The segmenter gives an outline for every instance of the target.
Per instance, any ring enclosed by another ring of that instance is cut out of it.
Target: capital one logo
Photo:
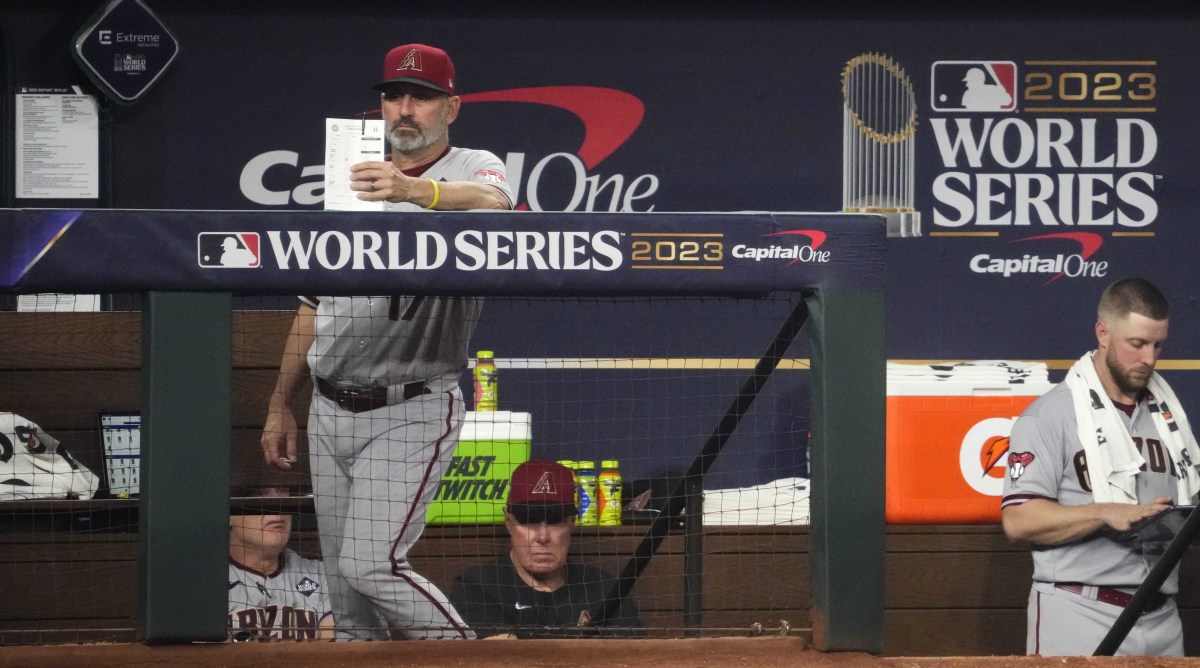
[[[519,210],[597,211],[652,211],[655,207],[647,200],[659,189],[659,177],[651,173],[629,178],[622,174],[603,175],[595,172],[596,168],[628,140],[640,125],[644,115],[644,104],[633,95],[616,89],[584,86],[550,86],[495,91],[462,95],[462,102],[472,104],[493,102],[543,105],[564,110],[578,118],[584,129],[582,141],[574,151],[560,151],[534,159],[524,152],[516,151],[503,155],[509,183]],[[317,205],[324,199],[324,164],[300,167],[300,155],[294,151],[274,150],[254,156],[243,167],[239,182],[241,192],[250,201],[264,206]],[[286,189],[267,185],[269,171],[288,185]],[[567,191],[546,185],[552,181],[557,185],[567,183]]]
[[[730,252],[734,258],[751,259],[757,262],[765,260],[786,259],[790,260],[785,266],[792,266],[798,262],[813,263],[828,263],[831,254],[829,250],[822,251],[818,250],[824,243],[828,235],[821,230],[799,229],[775,232],[761,235],[765,238],[772,238],[773,243],[764,247],[757,247],[740,244],[733,247]],[[795,242],[807,240],[808,244],[802,245]]]
[[[1041,274],[1049,276],[1044,284],[1050,284],[1062,278],[1097,278],[1107,276],[1109,267],[1108,262],[1091,259],[1103,244],[1103,239],[1099,234],[1086,232],[1065,232],[1021,238],[1009,243],[1018,244],[1033,241],[1055,240],[1053,245],[1039,245],[1037,250],[1020,254],[1009,252],[995,254],[983,253],[973,256],[968,264],[973,273],[987,274],[997,274],[1006,279],[1017,275],[1032,274]]]
[[[959,455],[960,471],[965,482],[978,493],[990,496],[1001,496],[1006,468],[1006,457],[1009,447],[1009,438],[1015,418],[1003,418],[995,417],[985,419],[975,424],[963,437]]]

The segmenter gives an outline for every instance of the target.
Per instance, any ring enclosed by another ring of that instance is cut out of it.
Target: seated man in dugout
[[[255,508],[236,509],[230,518],[229,558],[228,625],[231,638],[239,642],[253,640],[265,641],[286,640],[333,639],[334,626],[324,573],[321,561],[302,557],[287,546],[291,536],[292,516],[285,514],[269,514],[264,507]],[[250,497],[287,497],[289,492],[283,487],[235,488],[231,496]]]
[[[550,461],[532,460],[519,465],[513,474],[504,519],[510,538],[510,549],[493,563],[473,568],[458,579],[450,596],[453,605],[480,638],[547,638],[611,636],[636,637],[645,636],[634,600],[624,597],[615,616],[597,620],[602,603],[617,580],[599,569],[567,561],[577,511],[574,500],[574,474],[563,465]]]

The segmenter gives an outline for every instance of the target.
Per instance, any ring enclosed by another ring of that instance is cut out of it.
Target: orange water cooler
[[[888,380],[886,454],[887,459],[886,521],[893,524],[937,523],[942,524],[997,523],[1001,520],[999,506],[1011,427],[1016,418],[1035,399],[1053,386],[1047,382],[1020,384],[994,383],[895,382]]]

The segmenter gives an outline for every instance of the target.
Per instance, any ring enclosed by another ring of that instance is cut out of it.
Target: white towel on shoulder
[[[1136,476],[1145,460],[1138,452],[1127,429],[1103,387],[1093,365],[1093,352],[1089,352],[1076,362],[1068,372],[1065,380],[1072,395],[1078,436],[1084,450],[1095,501],[1137,504]],[[1169,384],[1155,371],[1148,382],[1148,406],[1160,437],[1178,473],[1176,503],[1189,504],[1200,489],[1200,451],[1187,418]]]

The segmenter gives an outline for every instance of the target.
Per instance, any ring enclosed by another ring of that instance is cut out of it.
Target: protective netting
[[[304,357],[288,408],[296,421],[296,451],[289,471],[265,466],[261,441],[282,367],[309,347],[287,348],[297,312],[289,299],[239,297],[233,315],[230,602],[229,623],[233,639],[304,639],[332,633],[354,638],[487,636],[695,635],[808,624],[808,353],[802,335],[764,368],[760,359],[797,308],[798,294],[751,300],[704,298],[488,298],[480,311],[434,298],[321,298],[315,318],[317,355]],[[74,489],[26,500],[12,493],[0,508],[0,546],[10,603],[0,614],[0,643],[132,639],[137,596],[137,427],[142,389],[139,299],[113,299],[123,310],[83,313],[0,313],[5,320],[0,407],[58,441],[73,456],[57,458],[95,476],[95,493]],[[495,410],[481,410],[474,389],[480,350],[492,352]],[[539,461],[575,467],[569,498],[552,486],[559,469]],[[526,460],[536,476],[522,483],[511,476]],[[504,505],[514,493],[527,503],[507,514]],[[567,499],[577,514],[555,513]]]

